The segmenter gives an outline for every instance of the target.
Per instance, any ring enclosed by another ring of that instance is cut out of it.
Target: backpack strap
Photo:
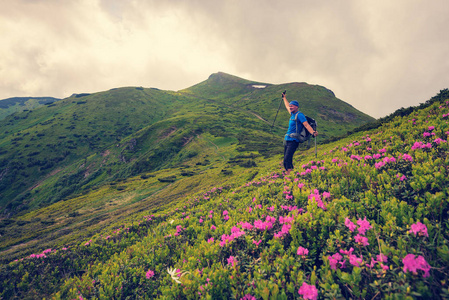
[[[295,120],[296,130],[296,134],[299,134],[298,129],[298,117],[299,111],[298,111],[295,116]]]

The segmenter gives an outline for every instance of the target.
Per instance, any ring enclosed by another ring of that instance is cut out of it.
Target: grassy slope
[[[140,174],[178,166],[197,156],[204,157],[203,148],[189,143],[206,135],[220,137],[237,145],[228,157],[237,155],[236,151],[251,153],[257,152],[267,157],[281,151],[281,140],[285,130],[281,125],[285,124],[286,112],[282,110],[272,134],[269,120],[273,119],[280,90],[287,87],[270,85],[264,90],[253,88],[254,82],[220,73],[212,75],[210,79],[189,89],[178,92],[129,87],[88,95],[75,95],[42,108],[11,116],[0,122],[0,126],[5,129],[0,135],[0,167],[2,171],[0,183],[0,205],[5,215],[28,211],[66,199],[115,180],[119,180]],[[300,94],[308,97],[311,111],[316,108],[314,102],[326,103],[343,113],[346,106],[324,88],[300,84]],[[323,137],[340,134],[346,130],[369,120],[362,113],[362,118],[346,119],[347,123],[321,123],[320,128]],[[299,93],[295,84],[287,84],[292,94]],[[239,163],[252,163],[247,160]]]
[[[437,137],[447,141],[449,102],[442,101],[403,117],[397,117],[377,129],[358,133],[337,142],[319,146],[318,159],[314,157],[313,149],[297,154],[295,161],[297,173],[285,178],[280,177],[280,156],[257,161],[258,167],[249,168],[229,167],[235,173],[230,177],[222,176],[220,161],[216,162],[215,168],[205,167],[200,178],[193,176],[178,181],[169,188],[178,191],[179,199],[157,197],[167,205],[151,204],[152,190],[167,191],[155,177],[135,178],[66,202],[81,218],[94,217],[95,210],[114,212],[113,207],[128,209],[123,204],[141,200],[130,206],[130,214],[120,216],[112,227],[107,226],[94,236],[74,229],[70,235],[60,236],[55,251],[40,259],[29,258],[3,266],[0,273],[5,297],[41,297],[52,294],[57,298],[92,297],[118,298],[131,297],[156,297],[177,298],[205,296],[230,298],[250,294],[258,298],[297,298],[299,288],[304,282],[316,286],[319,296],[325,298],[369,298],[406,297],[443,298],[448,296],[447,281],[449,260],[447,243],[449,239],[448,202],[448,142],[438,142]],[[422,255],[431,267],[429,277],[423,277],[424,271],[418,270],[416,275],[406,271],[402,260],[407,254]],[[352,232],[344,225],[347,217],[353,222],[366,218],[373,228],[367,231],[368,246],[359,245],[355,239],[358,231]],[[58,222],[64,222],[62,202],[19,218],[23,226],[37,216],[59,215]],[[332,270],[328,257],[353,247],[355,259],[363,259],[359,268],[352,265],[357,263],[349,254],[342,254],[346,260],[345,267]],[[274,217],[273,228],[268,230],[242,230],[241,221],[255,225],[257,220],[265,221],[267,214]],[[410,234],[410,226],[418,221],[426,225],[429,237]],[[181,278],[183,285],[178,285],[166,271],[173,267],[190,272]],[[283,238],[274,238],[282,230],[281,217],[293,217],[292,227]],[[223,235],[230,235],[235,226],[246,233],[220,247]],[[235,146],[224,140],[205,135],[197,141]],[[366,266],[381,253],[388,257],[385,271],[380,263]],[[40,252],[51,244],[47,242],[22,251],[23,256],[30,251]],[[300,246],[309,249],[309,254],[303,259],[295,253]],[[431,148],[413,149],[416,142],[430,143]],[[233,267],[227,262],[231,255],[239,262]],[[322,198],[326,210],[318,206],[317,198]],[[148,279],[144,275],[150,269],[155,275]],[[196,186],[184,196],[181,191]],[[284,209],[294,206],[304,211]],[[100,229],[100,223],[97,228],[91,227],[92,233]],[[175,173],[161,173],[165,178]],[[70,246],[68,250],[61,250],[62,245]],[[89,205],[79,204],[89,199]],[[436,135],[424,136],[425,131]],[[226,210],[230,218],[225,220]]]
[[[342,135],[348,130],[375,120],[371,117],[358,111],[350,105],[336,98],[332,91],[320,86],[303,83],[292,83],[279,85],[275,85],[257,82],[253,82],[223,73],[211,74],[210,79],[191,87],[180,92],[197,95],[206,98],[228,105],[233,108],[252,112],[257,114],[265,120],[271,125],[276,116],[277,108],[279,105],[281,92],[286,90],[289,101],[296,100],[300,103],[300,110],[307,115],[315,119],[319,125],[322,140],[326,140],[329,137]],[[275,123],[275,132],[282,135],[285,130],[278,127],[285,127],[285,119],[289,117],[282,104],[279,116]],[[264,88],[254,88],[254,85],[267,86]]]
[[[17,97],[15,98],[11,98],[0,100],[0,120],[4,119],[8,116],[15,113],[19,112],[32,110],[44,105],[53,103],[54,102],[60,100],[60,99],[49,97]]]

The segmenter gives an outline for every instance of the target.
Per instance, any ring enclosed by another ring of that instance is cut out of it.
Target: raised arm
[[[289,106],[289,102],[288,102],[284,91],[282,94],[282,98],[285,106],[287,110],[289,113],[290,115],[291,111]]]

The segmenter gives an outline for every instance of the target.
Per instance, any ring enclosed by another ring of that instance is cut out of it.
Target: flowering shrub
[[[2,298],[48,298],[61,299],[92,298],[115,299],[121,298],[210,299],[224,298],[235,299],[414,299],[449,299],[448,281],[449,273],[449,221],[449,189],[448,124],[449,102],[443,101],[404,117],[398,116],[375,130],[356,134],[332,144],[321,146],[318,161],[312,152],[296,156],[298,169],[287,176],[282,173],[278,158],[258,169],[261,177],[226,189],[216,188],[188,199],[179,205],[143,218],[117,232],[108,234],[108,238],[95,237],[63,250],[47,250],[11,263],[1,269]]]

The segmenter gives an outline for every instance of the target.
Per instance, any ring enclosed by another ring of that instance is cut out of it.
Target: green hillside
[[[191,164],[143,174],[93,189],[84,194],[2,222],[2,265],[0,271],[1,297],[8,299],[42,298],[59,299],[151,299],[444,299],[448,299],[449,249],[448,195],[449,149],[449,92],[445,90],[421,107],[392,117],[374,129],[361,131],[335,142],[319,145],[317,154],[313,149],[299,151],[295,157],[295,171],[288,176],[282,175],[281,154],[265,158],[244,156],[225,157],[237,146],[234,141],[205,134],[197,138],[198,148],[216,149],[215,162],[192,156]],[[254,165],[248,167],[239,165],[242,159],[251,159]],[[146,130],[141,130],[135,138],[143,137]]]
[[[253,82],[222,73],[216,73],[204,82],[182,91],[176,92],[138,87],[119,88],[93,94],[75,94],[70,97],[47,105],[43,107],[6,117],[0,124],[4,131],[0,132],[0,210],[6,218],[80,195],[108,184],[134,176],[166,169],[184,167],[186,174],[197,174],[203,168],[219,167],[215,163],[227,162],[221,167],[226,175],[228,165],[254,166],[253,159],[258,156],[269,157],[282,151],[281,143],[288,117],[285,108],[280,112],[273,130],[271,128],[279,103],[281,91],[288,89],[288,96],[300,100],[304,96],[304,112],[318,120],[320,135],[320,143],[343,134],[349,130],[373,120],[337,99],[326,88],[304,84],[267,85],[264,89],[257,87],[262,83]],[[226,150],[218,151],[219,145],[226,146]],[[335,115],[326,115],[331,109]]]
[[[335,97],[333,92],[321,86],[304,83],[292,83],[277,85],[258,82],[253,82],[223,73],[217,73],[211,75],[209,79],[190,88],[181,91],[181,92],[211,99],[217,102],[225,104],[235,109],[239,109],[257,114],[271,125],[275,118],[280,99],[279,93],[286,90],[289,101],[296,100],[300,103],[300,110],[305,114],[315,119],[320,127],[320,139],[325,140],[331,137],[340,136],[344,134],[349,130],[375,120],[373,118],[355,109],[355,108]],[[276,119],[275,126],[285,127],[287,113],[282,105],[281,117]],[[280,134],[284,134],[284,130],[276,131]]]
[[[25,111],[32,110],[47,104],[50,104],[61,99],[50,97],[14,97],[0,100],[0,120],[1,120],[14,113]]]

